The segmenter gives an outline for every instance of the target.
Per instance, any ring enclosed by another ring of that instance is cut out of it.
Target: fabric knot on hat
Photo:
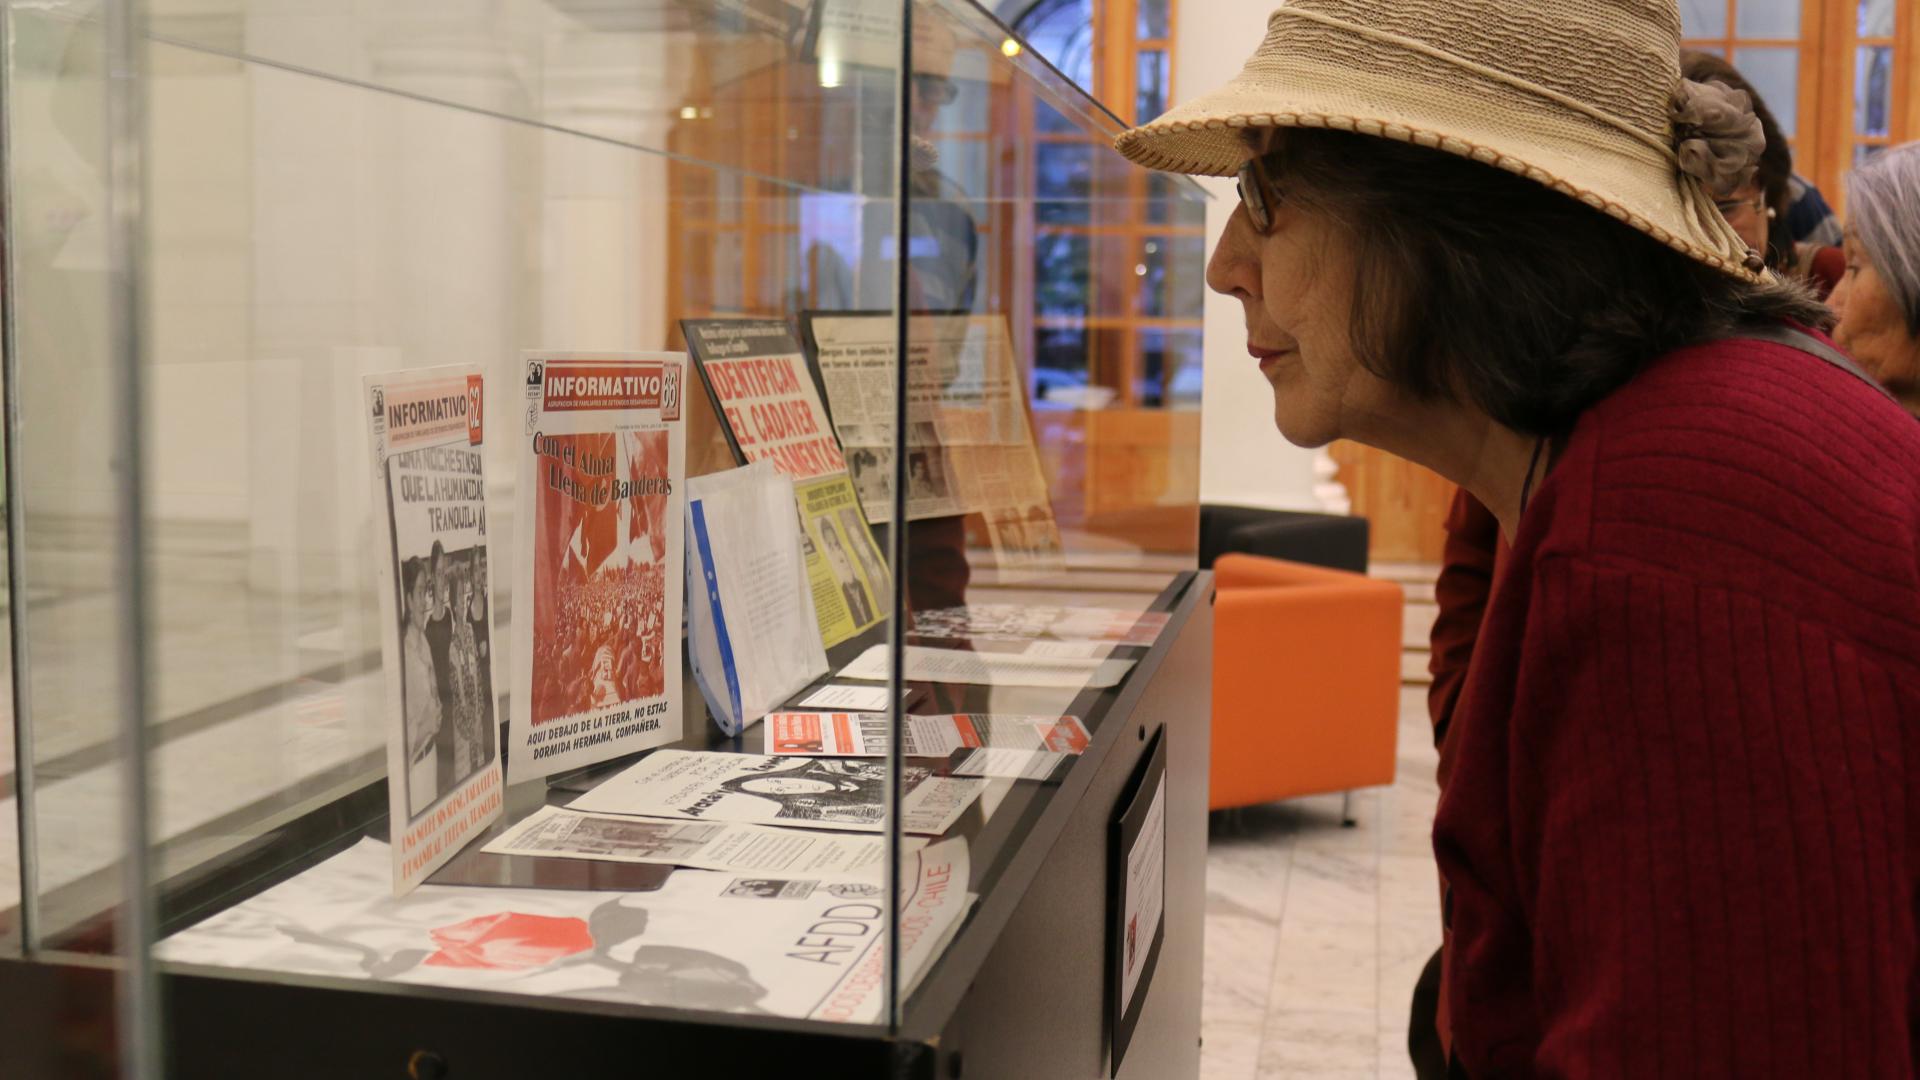
[[[1725,198],[1751,180],[1766,145],[1761,124],[1753,108],[1749,94],[1717,82],[1699,82],[1683,79],[1676,84],[1671,105],[1674,134],[1674,148],[1681,171],[1696,178],[1717,198]]]

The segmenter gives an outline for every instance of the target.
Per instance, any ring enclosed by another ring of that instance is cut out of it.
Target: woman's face
[[[1283,176],[1275,181],[1273,229],[1264,237],[1255,230],[1244,205],[1237,206],[1209,264],[1207,282],[1213,290],[1239,300],[1243,306],[1250,355],[1272,390],[1276,426],[1287,440],[1302,447],[1318,447],[1341,437],[1354,437],[1392,407],[1395,396],[1389,384],[1363,369],[1354,353],[1349,333],[1352,306],[1354,265],[1351,239],[1327,217],[1290,203]]]
[[[1920,385],[1920,341],[1910,334],[1903,314],[1879,273],[1851,233],[1844,240],[1848,268],[1828,300],[1839,319],[1834,331],[1835,340],[1884,386],[1903,397],[1913,394]]]

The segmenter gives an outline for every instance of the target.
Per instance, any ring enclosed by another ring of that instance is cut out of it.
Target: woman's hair
[[[1621,222],[1538,183],[1452,154],[1371,136],[1314,129],[1276,131],[1266,159],[1282,206],[1292,203],[1329,217],[1353,242],[1355,280],[1349,332],[1356,355],[1367,370],[1422,400],[1451,399],[1470,403],[1509,428],[1531,435],[1563,434],[1583,411],[1628,381],[1650,361],[1679,347],[1734,334],[1744,323],[1787,319],[1818,328],[1830,324],[1831,314],[1799,285],[1745,282],[1675,251]]]
[[[1902,310],[1909,334],[1920,338],[1920,141],[1885,150],[1851,173],[1848,179],[1848,228]]]
[[[1717,81],[1749,95],[1755,114],[1761,122],[1765,144],[1755,175],[1766,207],[1774,212],[1768,224],[1767,264],[1776,269],[1793,265],[1795,252],[1793,235],[1788,219],[1793,168],[1792,150],[1774,116],[1759,93],[1731,63],[1717,55],[1690,49],[1681,51],[1681,71],[1684,78],[1697,82]]]

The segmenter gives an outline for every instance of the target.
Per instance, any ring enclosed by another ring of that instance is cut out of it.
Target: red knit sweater
[[[1793,349],[1755,342],[1723,342],[1670,354],[1585,415],[1537,492],[1502,566],[1451,731],[1453,772],[1439,805],[1434,842],[1447,892],[1449,1006],[1455,1055],[1471,1077],[1905,1077],[1915,1071],[1916,885],[1920,870],[1920,594],[1920,424],[1852,377]]]

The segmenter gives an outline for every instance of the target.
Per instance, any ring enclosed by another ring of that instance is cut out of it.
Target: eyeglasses
[[[1716,206],[1723,217],[1730,218],[1743,209],[1751,210],[1755,213],[1763,213],[1766,209],[1764,195],[1750,200],[1716,200]]]
[[[1279,198],[1265,170],[1263,157],[1257,155],[1248,159],[1239,169],[1237,187],[1241,202],[1246,208],[1250,222],[1257,233],[1263,236],[1270,234],[1274,226],[1273,215],[1278,206]]]

